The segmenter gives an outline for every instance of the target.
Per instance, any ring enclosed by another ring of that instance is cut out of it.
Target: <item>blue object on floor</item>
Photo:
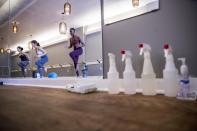
[[[88,76],[88,65],[87,67],[86,63],[83,64],[83,69],[81,70],[82,72],[82,77],[85,78]]]
[[[32,71],[32,78],[37,78],[37,71]]]
[[[52,72],[48,74],[48,78],[57,78],[58,77],[57,73],[53,72]]]

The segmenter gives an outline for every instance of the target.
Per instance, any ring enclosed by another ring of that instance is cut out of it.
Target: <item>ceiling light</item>
[[[60,34],[66,34],[67,32],[67,27],[66,23],[62,21],[62,22],[59,23],[59,30]]]
[[[71,4],[67,1],[64,5],[64,14],[69,15],[71,14]]]
[[[138,7],[139,5],[139,0],[132,0],[133,7]]]
[[[7,49],[6,51],[9,55],[11,53],[11,49]]]
[[[2,47],[0,50],[0,53],[4,53],[4,49]]]
[[[28,49],[31,50],[33,49],[33,47],[31,42],[32,41],[28,42]]]
[[[12,31],[13,33],[17,33],[18,31],[18,24],[20,24],[16,21],[13,21],[12,24]]]

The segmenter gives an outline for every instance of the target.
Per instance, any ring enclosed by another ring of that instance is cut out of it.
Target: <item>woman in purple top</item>
[[[79,36],[75,35],[75,30],[76,29],[72,28],[70,30],[71,39],[70,37],[70,46],[67,48],[72,48],[72,46],[74,50],[69,54],[73,61],[75,70],[76,70],[76,75],[79,76],[78,65],[78,60],[80,55],[82,55],[83,51],[82,47],[86,45],[81,41],[81,40]]]

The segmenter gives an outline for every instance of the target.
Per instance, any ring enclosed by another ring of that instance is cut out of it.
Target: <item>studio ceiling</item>
[[[1,7],[7,0],[1,0],[0,3],[0,9]]]
[[[5,25],[9,18],[10,17],[17,17],[21,13],[27,8],[33,4],[36,0],[0,0],[0,26],[1,26]]]

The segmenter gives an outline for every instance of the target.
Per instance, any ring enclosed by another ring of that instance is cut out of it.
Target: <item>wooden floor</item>
[[[149,97],[140,95],[129,96],[125,95],[109,95],[105,93],[95,93],[86,95],[82,95],[69,93],[64,90],[60,89],[32,88],[0,86],[0,131],[197,131],[197,102],[187,102],[179,101],[174,98],[169,98],[162,96]]]

